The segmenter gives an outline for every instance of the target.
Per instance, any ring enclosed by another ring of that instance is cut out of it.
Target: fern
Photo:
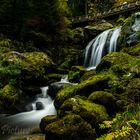
[[[99,124],[100,129],[111,128],[112,126],[113,121],[103,121],[103,124]]]
[[[117,138],[121,137],[121,138],[129,136],[131,132],[132,128],[128,126],[122,126],[121,130],[117,130],[114,132],[115,136],[114,134],[115,138]]]
[[[138,126],[140,126],[140,120],[138,120],[134,119],[127,122],[134,124]]]

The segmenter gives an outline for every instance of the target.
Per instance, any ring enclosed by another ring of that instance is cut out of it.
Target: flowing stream
[[[4,117],[5,116],[0,117],[0,127],[1,125],[0,132],[0,140],[7,140],[8,138],[8,136],[15,135],[24,135],[29,134],[33,132],[38,129],[39,129],[39,124],[41,120],[44,116],[50,115],[54,115],[56,114],[56,110],[53,103],[55,102],[51,99],[51,98],[47,93],[49,87],[47,86],[45,87],[41,87],[41,94],[36,95],[36,99],[31,103],[27,106],[29,106],[33,109],[31,111],[25,112],[24,112],[10,116]],[[60,82],[58,83],[66,84],[64,83],[69,83],[68,78],[68,76],[67,75],[62,77]]]
[[[85,53],[84,65],[87,69],[88,70],[92,69],[96,69],[96,67],[100,62],[103,56],[106,54],[117,50],[117,42],[121,29],[121,27],[118,28],[112,29],[110,29],[105,31],[100,34],[94,39],[90,41],[86,48]]]
[[[36,100],[32,103],[31,102],[32,110],[32,111],[25,112],[21,113],[6,117],[2,118],[1,119],[1,133],[4,135],[19,135],[28,134],[39,128],[39,124],[41,120],[44,116],[51,115],[55,115],[56,113],[55,107],[54,106],[53,101],[50,96],[47,95],[47,93],[48,87],[42,87],[41,89],[42,93],[38,95],[37,96]],[[42,108],[37,110],[37,103],[39,103],[40,104]]]

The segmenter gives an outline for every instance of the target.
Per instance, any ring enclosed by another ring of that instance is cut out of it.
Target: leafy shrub
[[[128,109],[128,110],[121,114],[117,114],[115,118],[112,119],[114,120],[108,121],[104,121],[103,124],[100,124],[100,129],[109,129],[108,133],[104,135],[103,135],[99,138],[96,140],[117,140],[115,139],[119,140],[138,139],[140,136],[140,114],[139,109],[140,111],[140,105],[137,105],[133,106],[134,107]]]

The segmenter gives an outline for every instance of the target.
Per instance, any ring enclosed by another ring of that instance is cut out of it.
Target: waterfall
[[[138,12],[134,14],[135,18],[134,24],[132,26],[133,31],[140,31],[140,12]]]
[[[15,135],[26,134],[31,133],[35,128],[39,129],[39,124],[42,118],[47,115],[54,115],[56,114],[56,110],[54,106],[54,102],[49,95],[47,95],[48,86],[45,87],[41,87],[41,89],[42,93],[37,95],[35,100],[31,103],[30,102],[29,106],[32,106],[32,110],[27,112],[24,112],[9,116],[1,118],[0,127],[1,125],[1,130],[4,134],[9,135],[13,134],[11,135],[17,134]],[[9,132],[7,129],[7,126],[13,130],[14,131]]]
[[[109,53],[117,50],[116,46],[117,48],[117,42],[121,29],[121,27],[113,29],[111,29],[107,30],[100,34],[94,39],[90,41],[86,48],[85,53],[84,66],[88,69],[86,70],[95,69],[96,67],[100,62],[104,54]],[[105,51],[106,49],[106,53]]]

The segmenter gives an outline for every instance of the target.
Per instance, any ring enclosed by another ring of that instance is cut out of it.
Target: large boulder
[[[55,121],[47,125],[45,129],[46,139],[47,140],[63,140],[61,139],[66,140],[94,140],[96,139],[96,135],[95,131],[90,124],[83,120],[79,115],[74,114],[70,114],[68,115],[67,115],[61,119],[60,119],[57,121]]]
[[[18,104],[22,102],[22,96],[23,94],[21,90],[20,89],[9,84],[5,86],[4,85],[3,89],[0,90],[0,94],[1,106],[2,107],[1,111],[4,111],[5,108],[5,112],[8,112],[9,109],[10,111],[10,108],[12,113],[16,111],[18,111],[17,103]]]
[[[45,133],[45,129],[47,125],[58,120],[58,117],[55,115],[48,115],[50,116],[46,116],[42,118],[40,124],[40,128],[42,133]]]
[[[52,61],[46,54],[42,52],[20,53],[13,51],[12,52],[4,53],[1,57],[1,61],[3,68],[8,67],[9,69],[8,71],[7,69],[7,73],[5,71],[5,75],[9,72],[15,71],[15,76],[14,74],[10,77],[12,80],[12,78],[17,81],[18,85],[21,86],[22,89],[26,91],[26,90],[31,89],[31,86],[41,86],[44,81],[47,81],[46,75],[45,77],[47,71],[52,67],[54,63]],[[6,80],[1,78],[2,82]],[[10,69],[10,68],[14,67],[14,69]],[[8,76],[7,75],[7,79],[10,78]],[[6,81],[4,84],[7,82],[9,81]]]
[[[76,96],[74,97],[73,97],[67,100],[62,104],[58,113],[61,117],[66,115],[70,113],[73,113],[79,115],[85,120],[93,126],[94,128],[100,123],[104,120],[107,120],[108,118],[108,113],[107,115],[106,110],[104,106],[97,104],[91,102],[85,98],[80,96]]]
[[[100,104],[105,106],[107,110],[108,113],[111,114],[115,113],[116,109],[116,103],[115,105],[116,100],[113,94],[108,92],[102,91],[97,91],[95,92],[91,93],[93,94],[89,94],[91,95],[87,98],[94,103]]]
[[[111,53],[105,56],[97,67],[97,72],[100,72],[101,71],[110,69],[117,74],[121,75],[120,76],[125,74],[129,74],[132,67],[140,63],[140,60],[129,55],[129,54],[121,52],[114,52],[112,53]]]
[[[9,51],[2,54],[1,53],[0,62],[0,80],[1,96],[4,107],[9,106],[13,108],[13,110],[19,108],[21,111],[20,106],[23,110],[23,105],[27,104],[24,102],[29,101],[29,97],[34,95],[40,93],[40,86],[42,86],[47,83],[48,79],[46,75],[49,70],[51,69],[54,64],[52,60],[45,53],[41,52],[31,52],[21,53],[13,51]],[[21,104],[17,106],[17,102],[18,103],[22,102],[22,106]],[[10,108],[8,108],[4,110],[10,110]],[[22,96],[22,100],[21,99]]]

